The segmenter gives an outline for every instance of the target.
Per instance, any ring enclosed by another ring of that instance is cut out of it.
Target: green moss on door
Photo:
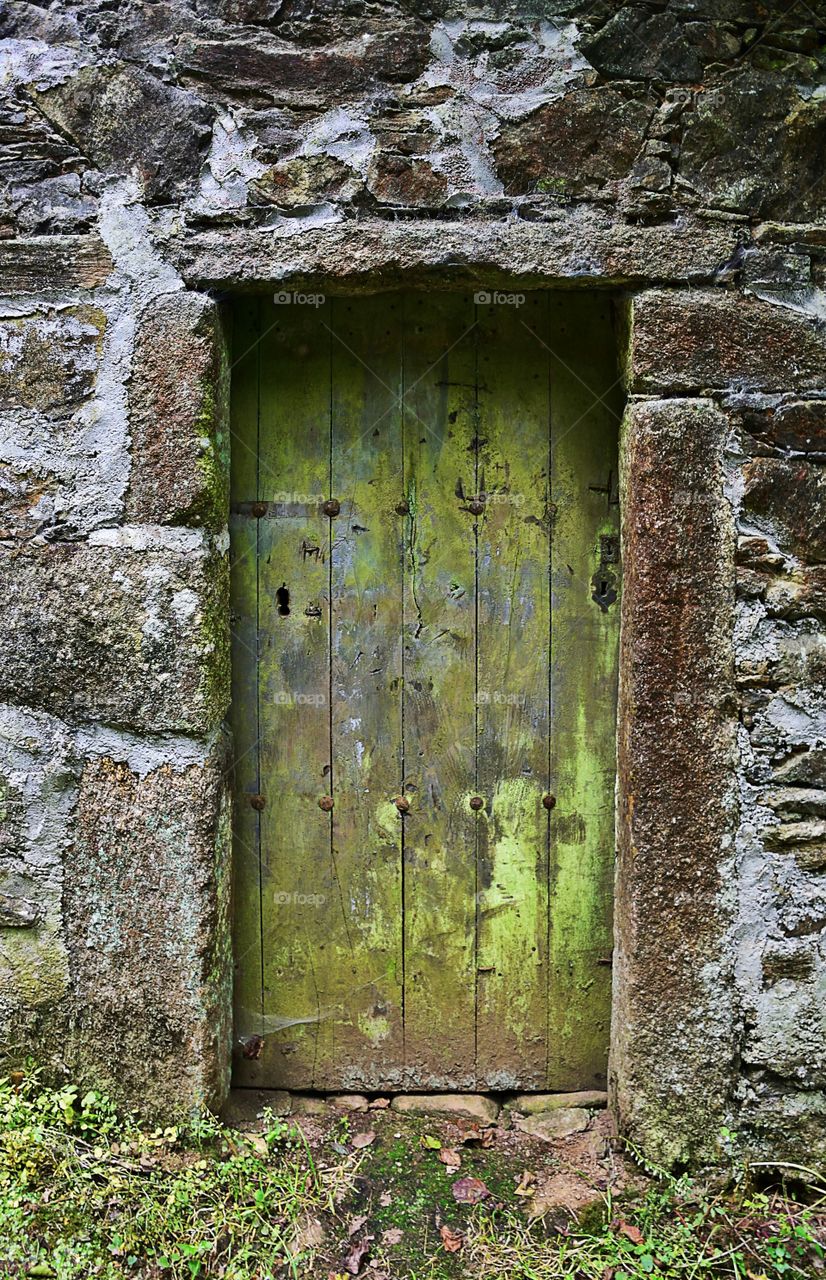
[[[328,300],[323,306],[274,306],[269,299],[244,301],[234,323],[245,357],[234,369],[232,542],[236,780],[236,1075],[240,1082],[306,1088],[578,1088],[604,1081],[610,1004],[614,751],[619,574],[616,440],[619,409],[614,336],[608,301],[583,295],[526,294],[518,306],[447,292]]]

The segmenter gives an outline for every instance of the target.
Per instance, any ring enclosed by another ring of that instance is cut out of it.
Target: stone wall
[[[67,0],[54,8],[19,2],[0,16],[6,93],[0,137],[0,524],[6,588],[0,601],[3,811],[0,1014],[9,1051],[85,1076],[150,1109],[218,1099],[226,1086],[228,984],[226,750],[222,727],[228,699],[226,338],[220,301],[232,289],[312,286],[331,291],[489,283],[614,289],[630,404],[623,436],[626,580],[621,705],[614,1084],[622,1124],[656,1156],[670,1161],[715,1156],[724,1125],[747,1151],[804,1156],[826,1151],[826,719],[822,630],[826,576],[826,351],[825,6],[818,0],[790,5],[756,0],[532,0],[458,4],[448,0],[166,0],[150,5]]]

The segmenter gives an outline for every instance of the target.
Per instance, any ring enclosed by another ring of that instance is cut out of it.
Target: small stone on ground
[[[607,1105],[607,1092],[593,1090],[587,1091],[564,1093],[520,1094],[509,1104],[513,1110],[528,1115],[564,1108],[604,1109]]]
[[[397,1112],[418,1115],[442,1115],[467,1119],[483,1124],[493,1124],[499,1115],[499,1105],[492,1099],[483,1095],[473,1094],[417,1095],[409,1094],[396,1096],[391,1103],[392,1109]]]
[[[554,1110],[523,1117],[514,1117],[514,1126],[523,1133],[547,1141],[551,1141],[586,1130],[590,1120],[589,1111],[579,1108],[559,1108]]]

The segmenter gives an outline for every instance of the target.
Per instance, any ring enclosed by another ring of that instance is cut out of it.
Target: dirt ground
[[[372,1280],[396,1280],[396,1276],[449,1277],[462,1275],[462,1241],[472,1205],[484,1205],[494,1231],[497,1215],[516,1210],[528,1222],[541,1218],[550,1232],[606,1216],[609,1203],[631,1193],[645,1181],[616,1148],[611,1120],[606,1111],[592,1111],[588,1129],[550,1142],[531,1137],[515,1129],[506,1110],[493,1125],[482,1127],[468,1118],[401,1114],[388,1108],[386,1099],[372,1100],[366,1110],[339,1110],[335,1105],[312,1100],[309,1105],[322,1107],[319,1113],[271,1117],[266,1091],[236,1090],[223,1118],[246,1133],[264,1133],[275,1123],[298,1126],[314,1163],[335,1188],[328,1213],[307,1219],[296,1239],[296,1253],[315,1246],[317,1262],[306,1275],[330,1280],[357,1274]],[[340,1181],[329,1176],[336,1164],[341,1168]]]

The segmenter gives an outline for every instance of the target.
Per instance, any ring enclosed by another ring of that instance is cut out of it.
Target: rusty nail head
[[[260,518],[265,516],[267,512],[267,505],[265,502],[257,501],[252,504],[251,509],[252,515],[257,518]]]
[[[407,797],[403,796],[399,796],[394,799],[394,803],[400,813],[405,813],[409,811],[410,803]]]
[[[482,514],[485,508],[484,502],[478,498],[475,498],[468,502],[468,510],[474,515],[478,515]]]
[[[323,796],[318,801],[319,807],[325,812],[330,812],[334,806],[334,799],[330,796]]]
[[[260,794],[251,795],[249,801],[252,808],[257,811],[262,811],[265,806],[265,797]]]
[[[395,512],[399,515],[405,515],[409,514],[409,504],[406,500],[402,500],[395,508]]]
[[[330,499],[324,503],[323,508],[324,514],[331,518],[337,516],[340,512],[341,509],[339,501],[335,499]]]
[[[484,805],[484,801],[482,797],[478,796],[473,796],[470,800],[470,806],[472,810],[477,811],[482,809]]]
[[[546,794],[543,798],[542,802],[545,808],[549,810],[555,807],[556,803],[556,797],[552,794]]]

